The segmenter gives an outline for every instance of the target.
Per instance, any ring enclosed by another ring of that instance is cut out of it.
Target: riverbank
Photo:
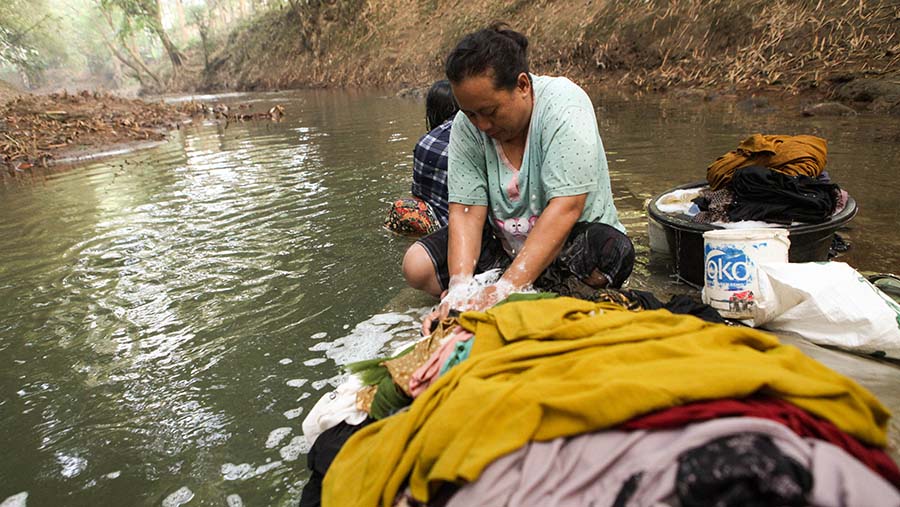
[[[706,98],[724,95],[802,95],[810,103],[836,99],[856,109],[900,115],[900,11],[889,1],[862,2],[774,3],[757,0],[696,2],[587,2],[573,0],[484,2],[386,0],[381,2],[355,0],[344,2],[308,2],[266,12],[236,29],[213,55],[206,70],[184,85],[206,91],[328,87],[421,87],[441,77],[443,58],[462,35],[484,26],[492,19],[503,19],[530,37],[530,59],[534,72],[568,76],[583,85],[632,92],[678,93],[688,97]]]
[[[189,120],[190,116],[176,108],[159,102],[155,103],[84,91],[77,94],[19,95],[0,106],[0,165],[6,174],[13,176],[36,167],[46,166],[55,160],[77,160],[88,154],[117,147],[150,143],[165,139],[167,132]]]
[[[153,146],[165,140],[170,132],[198,118],[207,118],[218,121],[280,120],[285,109],[279,104],[265,111],[254,112],[248,104],[224,105],[189,101],[173,105],[161,101],[153,102],[125,98],[109,94],[83,91],[75,94],[57,93],[43,95],[19,93],[0,106],[0,177],[14,177],[38,167],[46,167],[52,164],[72,164]]]

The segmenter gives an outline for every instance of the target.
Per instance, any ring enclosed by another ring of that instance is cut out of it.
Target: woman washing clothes
[[[450,309],[481,310],[496,304],[513,292],[530,286],[572,295],[604,287],[619,288],[633,270],[634,248],[619,220],[611,192],[607,163],[591,100],[581,88],[564,77],[535,76],[529,72],[526,37],[501,23],[465,36],[446,59],[445,70],[461,112],[455,117],[448,150],[449,225],[412,244],[403,260],[403,274],[410,286],[443,298],[437,310],[426,317],[422,327],[426,334],[433,320],[447,315]],[[474,274],[497,268],[504,270],[501,279],[471,295]]]

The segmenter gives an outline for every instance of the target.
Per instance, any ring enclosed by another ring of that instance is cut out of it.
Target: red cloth
[[[620,426],[620,430],[645,430],[679,428],[688,424],[723,417],[757,417],[775,421],[783,424],[800,436],[819,439],[840,447],[897,487],[900,487],[900,469],[887,453],[878,448],[867,446],[838,428],[828,420],[818,418],[795,406],[781,399],[760,397],[753,397],[742,399],[724,399],[692,403],[663,410],[635,418]]]

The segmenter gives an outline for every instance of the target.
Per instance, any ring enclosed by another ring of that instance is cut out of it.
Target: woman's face
[[[493,69],[479,75],[467,77],[458,83],[451,83],[454,95],[461,109],[475,126],[492,138],[502,142],[506,142],[525,137],[530,122],[533,104],[531,83],[525,73],[520,73],[516,86],[511,91],[494,87]]]

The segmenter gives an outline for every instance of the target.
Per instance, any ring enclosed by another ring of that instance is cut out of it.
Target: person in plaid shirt
[[[398,233],[418,236],[431,233],[447,225],[449,215],[447,178],[448,164],[447,160],[452,120],[459,108],[453,96],[449,80],[442,80],[433,84],[426,97],[426,123],[429,130],[418,142],[414,150],[414,166],[411,190],[413,198],[404,198],[396,200],[384,224],[388,229]]]

